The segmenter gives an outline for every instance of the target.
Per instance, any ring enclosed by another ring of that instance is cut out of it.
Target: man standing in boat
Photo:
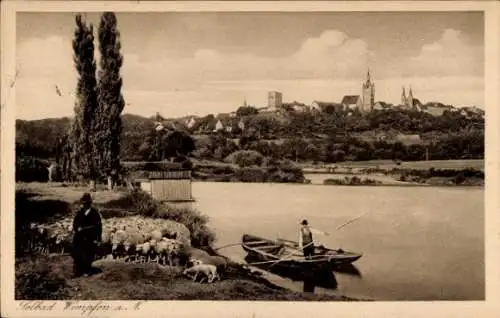
[[[314,243],[313,234],[329,236],[329,233],[325,232],[309,227],[307,220],[303,220],[300,224],[301,224],[299,235],[299,246],[303,251],[304,256],[308,259],[311,259],[312,256],[314,256],[314,250],[315,248]]]

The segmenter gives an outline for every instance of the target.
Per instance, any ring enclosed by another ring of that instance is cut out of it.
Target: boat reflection
[[[291,267],[287,264],[276,262],[278,263],[266,264],[261,264],[251,265],[258,268],[289,279],[293,281],[300,281],[304,282],[304,292],[314,292],[315,287],[320,287],[330,289],[337,289],[338,283],[333,270],[327,266],[316,266],[311,268],[310,264],[307,271],[296,266]],[[250,264],[258,262],[258,258],[247,255],[244,260]],[[352,268],[348,269],[343,268],[338,270],[350,271],[351,273],[355,273]],[[360,275],[359,271],[356,272]]]
[[[333,267],[332,268],[333,272],[353,276],[358,278],[362,278],[362,275],[358,268],[355,265],[351,264],[344,264],[346,265],[341,265]]]

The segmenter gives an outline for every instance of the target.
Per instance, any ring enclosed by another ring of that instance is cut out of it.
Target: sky
[[[361,86],[369,69],[375,84],[375,100],[399,104],[403,87],[412,89],[415,97],[423,102],[438,101],[459,107],[474,105],[484,109],[484,16],[481,12],[277,12],[117,13],[124,63],[121,70],[124,85],[122,91],[126,104],[124,112],[151,117],[158,112],[165,117],[212,114],[234,111],[246,101],[250,106],[267,107],[267,91],[281,90],[285,102],[297,101],[309,104],[314,100],[340,102],[344,95],[361,95]],[[27,120],[72,116],[77,76],[73,63],[72,40],[75,27],[75,13],[37,13],[17,13],[16,58],[18,73],[16,84],[17,118]],[[88,13],[85,18],[97,28],[99,17],[98,13]],[[63,96],[56,93],[56,84]]]

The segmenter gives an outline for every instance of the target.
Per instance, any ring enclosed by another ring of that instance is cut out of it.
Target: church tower
[[[402,88],[401,103],[401,105],[406,106],[407,104],[407,102],[405,90],[404,85]]]
[[[409,92],[407,100],[407,106],[409,109],[413,109],[413,95],[411,86],[410,84]]]
[[[363,94],[362,107],[362,111],[365,112],[372,112],[375,101],[374,103],[375,90],[375,86],[371,79],[370,73],[368,69],[366,82],[363,85],[362,90]]]

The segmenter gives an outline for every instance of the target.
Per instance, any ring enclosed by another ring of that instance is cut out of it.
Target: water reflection
[[[342,265],[334,267],[332,269],[334,272],[352,276],[358,278],[362,279],[362,275],[358,268],[355,265],[351,264],[344,264],[346,265]]]
[[[297,265],[293,265],[281,263],[268,264],[260,264],[252,265],[258,268],[289,279],[296,282],[299,281],[303,282],[303,291],[313,293],[316,287],[318,287],[337,290],[338,284],[335,274],[335,272],[353,276],[361,278],[362,276],[359,270],[352,264],[340,266],[333,268],[326,266],[309,265],[307,270]],[[248,263],[255,263],[260,262],[258,258],[247,255],[244,260]]]

